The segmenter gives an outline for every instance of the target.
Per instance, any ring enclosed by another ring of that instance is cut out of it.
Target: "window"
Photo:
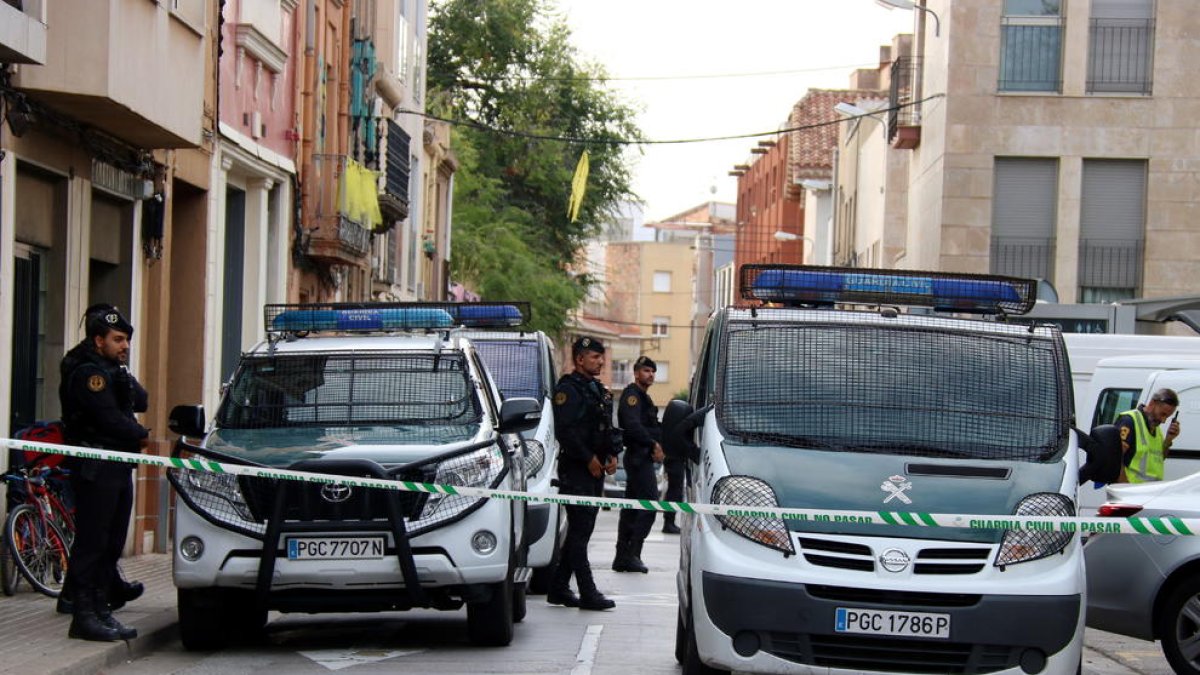
[[[1084,160],[1081,196],[1079,268],[1080,301],[1105,303],[1136,297],[1141,283],[1146,202],[1147,164],[1145,160]]]
[[[661,360],[655,362],[656,364],[655,379],[656,383],[665,383],[669,382],[669,362]]]
[[[1089,55],[1087,89],[1088,93],[1111,92],[1151,94],[1155,23],[1154,0],[1092,0],[1089,36]]]
[[[632,382],[631,369],[631,363],[627,360],[622,360],[612,362],[612,384],[613,388],[623,388]]]
[[[1053,277],[1054,239],[1056,217],[1058,161],[1054,159],[1012,158],[997,157],[994,166],[994,187],[990,268],[992,273],[1033,278],[1049,279]]]
[[[1004,0],[1004,12],[1001,23],[1000,91],[1030,91],[1059,92],[1061,87],[1061,68],[1063,31],[1062,0]]]
[[[397,64],[396,77],[402,84],[407,82],[408,74],[408,53],[409,45],[408,40],[409,34],[408,21],[406,17],[406,12],[407,0],[399,0],[400,10],[397,15],[397,25],[395,34],[397,43]]]
[[[1141,393],[1141,389],[1104,389],[1099,396],[1090,428],[1105,424],[1112,424],[1120,413],[1135,408]]]
[[[667,271],[655,271],[653,278],[653,292],[660,293],[669,293],[671,290],[671,272]]]
[[[205,6],[204,0],[170,0],[169,6],[172,15],[198,33],[203,34],[206,25]]]
[[[654,316],[652,320],[652,336],[657,337],[664,337],[668,336],[669,322],[670,321],[669,317],[663,316]]]

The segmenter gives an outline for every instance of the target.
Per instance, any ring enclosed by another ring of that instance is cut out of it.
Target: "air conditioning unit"
[[[264,127],[261,113],[257,111],[251,112],[250,125],[250,133],[252,138],[256,139],[261,138],[264,134]]]

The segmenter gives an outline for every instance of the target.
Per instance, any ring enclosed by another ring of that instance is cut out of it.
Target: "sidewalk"
[[[122,560],[122,567],[128,579],[141,581],[147,587],[144,595],[116,613],[124,624],[137,628],[139,636],[127,645],[123,642],[89,642],[67,638],[70,617],[54,612],[55,600],[33,591],[23,579],[14,597],[0,596],[0,665],[0,673],[27,673],[65,675],[89,675],[107,667],[145,655],[175,636],[177,623],[176,596],[171,577],[171,556],[167,554],[151,554]]]

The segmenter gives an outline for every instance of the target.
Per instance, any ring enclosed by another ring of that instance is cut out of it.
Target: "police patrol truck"
[[[1068,365],[1059,329],[1003,322],[1004,316],[1029,310],[1035,299],[1035,282],[1004,277],[818,267],[747,265],[741,269],[740,286],[745,306],[722,309],[710,321],[687,403],[673,402],[665,415],[666,438],[690,453],[687,500],[751,507],[740,515],[685,517],[677,584],[679,600],[676,653],[686,675],[739,671],[771,673],[1077,673],[1082,651],[1085,582],[1079,535],[1014,528],[1007,515],[1074,516],[1080,467]],[[976,528],[921,527],[920,512],[980,514]],[[753,506],[828,510],[831,516],[783,520]],[[888,512],[896,525],[861,524],[849,511]]]
[[[181,438],[175,454],[213,458],[222,462],[347,476],[346,482],[307,482],[174,470],[168,476],[176,490],[174,569],[182,643],[189,649],[210,649],[263,632],[267,611],[322,612],[403,610],[420,607],[453,610],[466,606],[468,636],[477,645],[506,645],[525,612],[524,502],[482,499],[450,493],[401,492],[353,486],[356,477],[523,491],[527,458],[519,434],[538,425],[542,403],[518,396],[505,401],[472,345],[454,329],[498,321],[519,325],[520,312],[508,305],[371,304],[267,305],[268,338],[242,356],[207,435],[202,408],[182,405],[171,412],[172,429],[186,437],[203,437],[200,445]]]

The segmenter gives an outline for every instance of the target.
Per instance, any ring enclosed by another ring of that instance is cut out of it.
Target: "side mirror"
[[[695,426],[687,423],[689,417],[694,411],[691,405],[681,400],[671,400],[667,405],[664,411],[662,423],[662,444],[665,454],[672,457],[688,457],[692,454],[691,449],[694,445],[690,437]]]
[[[498,433],[518,433],[531,430],[537,427],[542,417],[542,406],[536,399],[519,397],[505,400],[501,406]]]
[[[169,416],[168,425],[171,431],[184,437],[202,437],[205,433],[206,419],[204,407],[200,405],[180,405],[174,407]]]
[[[1119,432],[1115,425],[1101,425],[1092,429],[1089,434],[1076,430],[1080,438],[1080,446],[1086,454],[1087,459],[1079,471],[1079,480],[1081,484],[1089,480],[1106,483],[1113,483],[1119,479],[1122,462],[1122,453]]]

